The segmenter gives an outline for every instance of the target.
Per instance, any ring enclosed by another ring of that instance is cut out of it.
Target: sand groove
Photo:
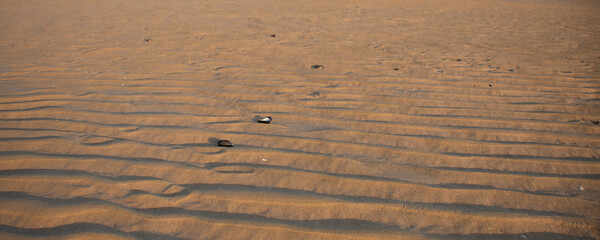
[[[143,1],[8,1],[0,2],[0,154],[0,239],[486,239],[600,239],[600,98],[599,3],[587,0],[544,0],[522,1],[489,0],[321,1]],[[222,138],[232,141],[234,148],[218,148],[215,143]],[[256,120],[267,115],[274,118],[271,124],[258,124]]]

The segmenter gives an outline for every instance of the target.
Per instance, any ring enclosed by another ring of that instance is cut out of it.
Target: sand
[[[143,1],[100,1],[80,0],[34,1],[1,0],[0,5],[0,239],[474,239],[600,239],[600,107],[600,2],[591,0],[377,0],[277,1],[273,0]],[[229,139],[235,147],[217,147],[217,140]],[[256,123],[257,118],[272,116],[271,124]]]

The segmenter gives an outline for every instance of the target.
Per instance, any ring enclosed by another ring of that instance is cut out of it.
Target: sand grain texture
[[[258,1],[92,1],[88,0],[30,1],[1,0],[0,5],[0,239],[560,239],[600,239],[600,79],[600,3],[590,0],[488,0]],[[229,139],[235,147],[222,148],[215,146],[219,139]],[[273,116],[271,124],[257,124],[258,117]]]

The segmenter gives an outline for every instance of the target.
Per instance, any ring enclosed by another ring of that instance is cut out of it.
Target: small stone
[[[463,60],[461,59],[456,59],[456,61],[460,61],[459,62]]]
[[[145,37],[144,40],[146,42],[148,42],[152,40],[152,38],[150,37]]]
[[[528,238],[524,235],[520,235],[521,237],[522,238],[526,239]]]
[[[264,158],[260,160],[266,162],[268,160]]]
[[[582,191],[584,190],[584,187],[582,186],[578,186],[578,189]]]
[[[399,68],[394,68],[395,71],[399,71]]]
[[[270,34],[272,35],[268,35],[271,37],[276,37],[276,34]]]
[[[591,120],[590,122],[596,125],[599,125],[600,123],[600,121]]]
[[[489,84],[489,87],[493,87],[493,85],[491,84]]]
[[[218,141],[217,145],[221,147],[233,147],[233,145],[230,141],[226,140],[222,140]]]
[[[316,69],[324,69],[324,66],[322,65],[312,65],[311,68]]]

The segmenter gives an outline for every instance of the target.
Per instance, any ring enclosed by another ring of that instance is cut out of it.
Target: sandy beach
[[[105,1],[79,0],[36,1],[0,0],[0,239],[600,239],[600,2],[592,0],[345,0],[307,1],[243,0]],[[229,140],[234,147],[217,147],[218,140]],[[257,119],[272,116],[271,124],[258,124]]]

